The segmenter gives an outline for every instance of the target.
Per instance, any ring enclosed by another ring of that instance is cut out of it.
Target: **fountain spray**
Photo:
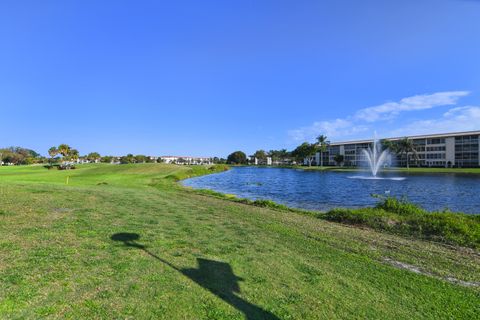
[[[373,145],[367,149],[362,149],[362,151],[366,158],[367,158],[370,170],[373,177],[376,177],[377,174],[382,165],[388,160],[389,153],[388,149],[381,151],[381,144],[378,143],[376,135],[376,131],[374,135]]]

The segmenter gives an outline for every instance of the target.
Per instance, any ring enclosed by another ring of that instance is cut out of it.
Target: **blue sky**
[[[96,150],[102,154],[205,155],[226,156],[229,152],[239,149],[251,153],[257,149],[290,148],[323,132],[333,141],[371,137],[375,129],[379,136],[480,129],[480,1],[466,0],[331,1],[234,0],[224,1],[0,1],[0,76],[1,146],[17,145],[32,148],[44,154],[50,146],[66,142],[84,153]]]

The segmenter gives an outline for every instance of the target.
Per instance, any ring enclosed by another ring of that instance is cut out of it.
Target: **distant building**
[[[266,157],[265,159],[261,159],[253,156],[250,156],[250,163],[256,165],[266,165],[270,166],[273,164],[272,159],[271,157]]]
[[[196,165],[208,165],[213,164],[213,158],[211,157],[202,157],[180,156],[160,156],[159,158],[165,163],[171,164],[175,164]]]
[[[289,158],[285,158],[283,159],[272,159],[272,165],[276,166],[280,166],[295,165],[297,164],[295,160]]]
[[[480,131],[463,132],[410,136],[407,137],[413,141],[417,152],[418,160],[411,156],[408,161],[410,166],[433,167],[480,167]],[[346,166],[362,166],[366,164],[366,160],[361,149],[367,149],[373,145],[373,140],[361,140],[359,141],[354,141],[331,143],[322,157],[324,165],[336,165],[335,156],[340,154],[344,156],[343,164]],[[397,166],[404,167],[407,163],[406,154],[393,156],[392,163]],[[314,165],[320,165],[320,152],[311,158]],[[398,137],[384,139],[391,141],[398,141],[406,137]],[[305,159],[305,163],[308,164],[308,159]]]

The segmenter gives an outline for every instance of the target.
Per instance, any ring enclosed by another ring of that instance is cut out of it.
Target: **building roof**
[[[410,139],[414,139],[435,138],[452,137],[468,135],[480,135],[480,130],[476,131],[467,131],[463,132],[445,133],[433,134],[423,135],[409,136],[395,137],[387,138],[383,138],[381,139],[394,140],[399,140],[404,138],[407,137]],[[336,142],[329,144],[332,146],[348,144],[353,144],[372,143],[374,139],[369,139],[365,140],[356,140],[352,141]]]

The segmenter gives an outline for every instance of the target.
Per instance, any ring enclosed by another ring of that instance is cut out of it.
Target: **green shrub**
[[[413,236],[425,239],[460,245],[475,248],[480,248],[480,215],[470,215],[462,213],[442,212],[429,212],[414,204],[410,203],[405,199],[399,199],[388,197],[379,202],[375,208],[345,209],[333,209],[320,216],[327,220],[349,224],[366,226],[380,230],[386,230],[393,233]]]
[[[409,202],[404,198],[400,200],[394,197],[387,197],[382,201],[377,204],[377,208],[383,209],[386,211],[402,215],[421,214],[427,213],[424,209],[414,204]]]
[[[387,212],[383,210],[379,210],[374,208],[350,209],[346,208],[340,208],[338,209],[334,209],[329,211],[323,215],[324,218],[331,221],[360,225],[369,224],[372,226],[381,228],[388,229],[392,222],[392,214]]]
[[[284,210],[288,210],[288,207],[284,205],[276,203],[270,200],[255,200],[254,202],[253,200],[253,205],[260,207],[271,208]]]
[[[209,167],[210,172],[211,171],[218,172],[227,171],[229,170],[229,166],[224,164],[216,164]]]

